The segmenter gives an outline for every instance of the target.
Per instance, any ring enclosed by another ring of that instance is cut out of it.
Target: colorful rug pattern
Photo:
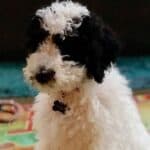
[[[0,103],[0,150],[31,150],[33,149],[33,145],[36,143],[36,137],[34,132],[32,129],[32,119],[33,113],[31,109],[32,108],[32,104],[30,103],[22,103],[20,104],[12,100],[1,100]],[[147,94],[137,94],[134,96],[137,103],[137,105],[143,121],[149,132],[150,130],[150,93],[145,93]]]

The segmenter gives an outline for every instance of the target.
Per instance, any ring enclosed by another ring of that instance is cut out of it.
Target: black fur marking
[[[28,33],[27,31],[28,37],[27,48],[32,51],[34,51],[38,48],[39,44],[41,44],[44,40],[45,42],[45,39],[49,36],[49,32],[44,30],[41,26],[42,20],[43,19],[38,16],[34,16],[32,19],[30,26],[29,24]]]
[[[67,113],[66,112],[66,110],[70,110],[69,109],[66,104],[63,104],[65,103],[58,101],[60,100],[55,100],[52,108],[54,111],[58,111],[62,113],[63,114]]]
[[[64,40],[62,39],[60,34],[53,36],[53,39],[56,44],[59,48],[62,55],[69,55],[69,57],[64,57],[64,60],[72,60],[77,62],[82,65],[86,66],[87,70],[87,73],[88,77],[93,77],[97,82],[101,83],[103,79],[104,75],[104,70],[105,70],[110,66],[111,62],[115,62],[116,57],[119,50],[119,42],[117,41],[110,28],[107,27],[99,17],[92,13],[90,17],[84,17],[84,18],[80,27],[75,31],[78,35],[79,36],[66,36]]]

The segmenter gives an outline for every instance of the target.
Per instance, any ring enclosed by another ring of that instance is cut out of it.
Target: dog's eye
[[[75,24],[79,24],[81,21],[81,19],[77,17],[73,17],[75,18],[72,18],[73,23]]]

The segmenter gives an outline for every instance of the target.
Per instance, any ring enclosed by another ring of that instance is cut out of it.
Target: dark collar
[[[63,114],[65,114],[67,110],[69,110],[71,109],[67,106],[68,105],[62,102],[63,101],[55,100],[52,107],[53,111],[58,111],[62,113]]]

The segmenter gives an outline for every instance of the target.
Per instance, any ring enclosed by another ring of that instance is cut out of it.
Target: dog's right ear
[[[27,38],[28,36],[27,45],[27,49],[33,52],[34,51],[38,48],[39,44],[40,44],[49,36],[49,32],[43,29],[42,26],[42,18],[38,16],[34,15],[32,18],[31,23],[29,25],[27,32]]]

